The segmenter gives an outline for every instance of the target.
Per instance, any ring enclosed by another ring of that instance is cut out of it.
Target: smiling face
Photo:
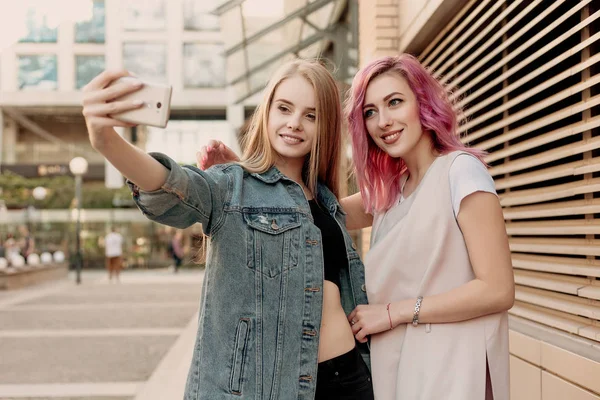
[[[272,147],[284,162],[295,160],[303,161],[312,149],[312,144],[316,137],[317,132],[316,113],[316,98],[314,89],[308,80],[299,75],[294,75],[280,82],[274,93],[268,116],[268,135]]]
[[[419,115],[419,105],[415,95],[405,78],[396,72],[387,72],[374,78],[367,87],[363,109],[363,114],[367,131],[377,146],[391,156],[397,158],[405,158],[417,145],[424,137]]]

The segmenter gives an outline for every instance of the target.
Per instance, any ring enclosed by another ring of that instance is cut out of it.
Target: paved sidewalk
[[[67,279],[17,291],[0,292],[0,400],[149,400],[182,399],[197,326],[197,313],[203,275],[201,271],[180,271],[178,275],[166,270],[146,271],[124,271],[120,283],[108,283],[105,273],[84,271],[81,285],[75,285],[73,275]]]

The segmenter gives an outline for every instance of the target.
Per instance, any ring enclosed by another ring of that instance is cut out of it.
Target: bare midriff
[[[341,303],[341,298],[338,286],[332,282],[328,281],[324,281],[323,290],[323,305],[318,354],[318,362],[326,361],[346,353],[353,349],[355,345],[355,339],[352,333],[351,326],[343,309]]]

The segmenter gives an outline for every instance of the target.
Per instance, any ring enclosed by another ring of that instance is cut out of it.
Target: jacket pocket
[[[268,277],[273,278],[279,275],[284,271],[295,267],[298,262],[300,227],[301,223],[297,214],[289,213],[244,213],[244,219],[247,225],[247,267]]]
[[[236,332],[234,350],[232,360],[232,367],[230,381],[230,390],[231,394],[242,395],[242,387],[244,367],[246,359],[246,354],[250,328],[250,319],[244,318],[239,321]]]

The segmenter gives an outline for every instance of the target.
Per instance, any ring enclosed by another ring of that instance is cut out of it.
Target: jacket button
[[[357,248],[356,244],[353,242],[352,242],[351,246],[353,250],[356,250]]]
[[[364,292],[366,292],[366,285],[364,284],[361,285],[361,290]]]
[[[271,226],[272,229],[274,230],[278,230],[279,228],[279,226],[277,225],[275,220],[273,220]]]

